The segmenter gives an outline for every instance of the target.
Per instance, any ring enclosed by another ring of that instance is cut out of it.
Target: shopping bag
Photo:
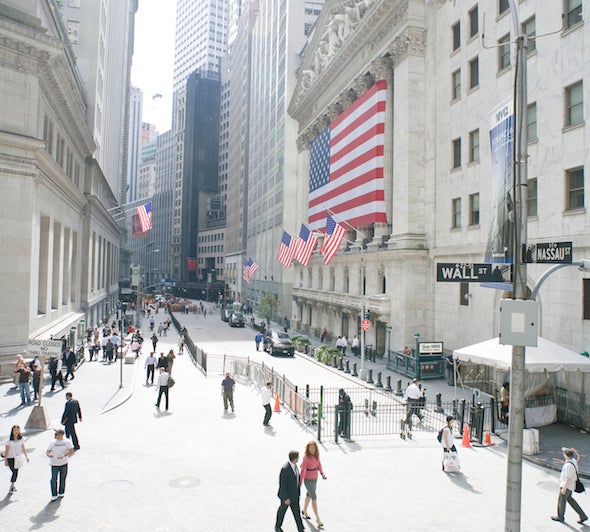
[[[443,466],[445,472],[456,472],[460,471],[460,465],[458,457],[456,452],[449,452],[444,454]]]

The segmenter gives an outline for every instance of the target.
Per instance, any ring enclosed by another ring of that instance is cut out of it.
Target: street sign
[[[29,339],[27,349],[28,357],[35,357],[37,356],[41,358],[43,356],[47,357],[54,356],[58,357],[61,356],[62,348],[62,344],[61,340],[47,340]]]
[[[506,265],[489,263],[437,263],[437,282],[506,282],[503,276],[501,267]]]
[[[527,253],[527,262],[534,263],[555,264],[572,262],[573,248],[573,243],[570,241],[566,241],[560,242],[539,243],[528,248]]]
[[[419,354],[443,354],[443,342],[418,342],[418,348]]]
[[[361,327],[363,331],[368,331],[370,327],[370,320],[366,319],[363,319],[362,322]]]

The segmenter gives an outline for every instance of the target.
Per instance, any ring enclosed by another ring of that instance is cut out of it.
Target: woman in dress
[[[307,491],[303,508],[301,513],[305,519],[310,519],[307,510],[310,500],[316,517],[318,527],[324,527],[318,512],[316,490],[318,472],[324,480],[326,477],[323,471],[319,456],[319,450],[315,441],[310,441],[306,446],[303,459],[300,468],[300,482],[303,482]]]
[[[11,477],[11,482],[10,493],[13,493],[17,491],[15,484],[18,477],[19,468],[15,467],[15,461],[22,453],[26,458],[27,462],[29,462],[28,454],[22,436],[20,428],[18,425],[14,425],[11,429],[10,437],[6,442],[4,457],[5,464],[10,468],[12,474]]]

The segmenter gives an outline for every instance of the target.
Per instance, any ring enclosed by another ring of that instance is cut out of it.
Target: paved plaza
[[[294,420],[288,412],[274,413],[269,428],[262,427],[263,410],[257,388],[245,382],[236,384],[236,414],[224,413],[220,389],[221,375],[203,376],[187,354],[177,357],[172,373],[177,383],[170,393],[170,411],[155,409],[156,387],[145,385],[144,354],[134,365],[123,365],[123,389],[119,389],[120,365],[85,362],[68,388],[80,401],[85,421],[77,426],[81,449],[70,461],[65,498],[50,502],[49,478],[50,468],[44,453],[53,436],[53,431],[27,432],[26,443],[32,461],[20,471],[16,494],[8,495],[9,473],[5,467],[0,478],[0,521],[2,530],[119,531],[158,531],[249,532],[272,531],[277,505],[278,474],[291,448],[301,451],[314,434]],[[403,441],[397,436],[364,438],[336,444],[331,437],[324,437],[320,446],[322,463],[328,480],[318,480],[318,502],[325,530],[338,532],[377,531],[503,531],[506,465],[506,448],[503,442],[488,448],[458,449],[463,473],[449,475],[440,471],[441,449],[433,432],[416,433],[413,441]],[[351,377],[315,364],[305,356],[283,359],[255,351],[251,329],[231,329],[214,314],[208,317],[177,315],[195,341],[211,352],[226,352],[264,360],[297,384],[322,383],[335,387]],[[564,526],[550,521],[557,501],[558,472],[526,462],[523,466],[522,531],[563,530]],[[0,385],[0,434],[4,440],[13,424],[25,425],[32,407],[19,408],[20,399],[10,384]],[[66,392],[58,391],[43,398],[53,428],[58,428]],[[177,335],[173,331],[158,344],[158,351],[176,350]],[[567,529],[584,530],[570,508],[566,514]],[[287,532],[297,530],[289,513],[282,528]],[[589,512],[590,504],[583,495],[579,502]],[[317,531],[314,520],[305,524],[308,530]]]

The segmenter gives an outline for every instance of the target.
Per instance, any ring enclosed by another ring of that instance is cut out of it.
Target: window
[[[537,185],[537,178],[529,178],[527,184],[527,210],[528,216],[537,216],[538,212],[537,207],[537,200],[538,196]]]
[[[469,12],[469,34],[470,38],[477,34],[479,30],[478,25],[478,7],[476,4]]]
[[[498,3],[498,10],[499,14],[503,14],[504,12],[508,11],[509,7],[509,1],[507,0],[499,0]]]
[[[538,140],[537,133],[537,116],[536,101],[527,106],[527,137],[529,142]]]
[[[565,94],[566,114],[565,125],[570,126],[582,123],[583,119],[583,86],[581,81],[565,89]]]
[[[590,279],[583,279],[583,320],[590,320]]]
[[[536,49],[536,39],[534,38],[536,34],[536,21],[534,16],[525,21],[522,25],[522,32],[527,35],[528,39],[528,53],[530,53]]]
[[[470,219],[470,225],[479,225],[479,216],[480,212],[479,207],[479,193],[469,195]]]
[[[479,85],[479,60],[477,56],[469,62],[469,88],[471,89]]]
[[[460,21],[457,21],[452,27],[452,41],[453,51],[457,50],[460,46]]]
[[[469,304],[469,283],[465,282],[461,282],[460,285],[460,300],[459,304],[462,306],[468,306]]]
[[[452,73],[452,100],[460,99],[461,95],[461,73],[460,69]]]
[[[498,52],[498,70],[501,71],[510,66],[510,34],[507,34],[497,41],[499,45]]]
[[[454,198],[452,201],[452,229],[461,228],[461,198]]]
[[[457,138],[452,141],[452,168],[461,168],[461,139]]]
[[[566,19],[566,28],[569,28],[573,26],[582,21],[582,0],[566,0],[566,12],[567,10]]]
[[[567,201],[566,210],[572,210],[584,208],[584,169],[582,168],[567,170],[566,173]]]
[[[479,148],[480,144],[479,139],[479,129],[469,132],[469,162],[475,162],[479,161]]]
[[[69,20],[67,22],[67,28],[68,36],[70,43],[79,43],[79,21]]]

